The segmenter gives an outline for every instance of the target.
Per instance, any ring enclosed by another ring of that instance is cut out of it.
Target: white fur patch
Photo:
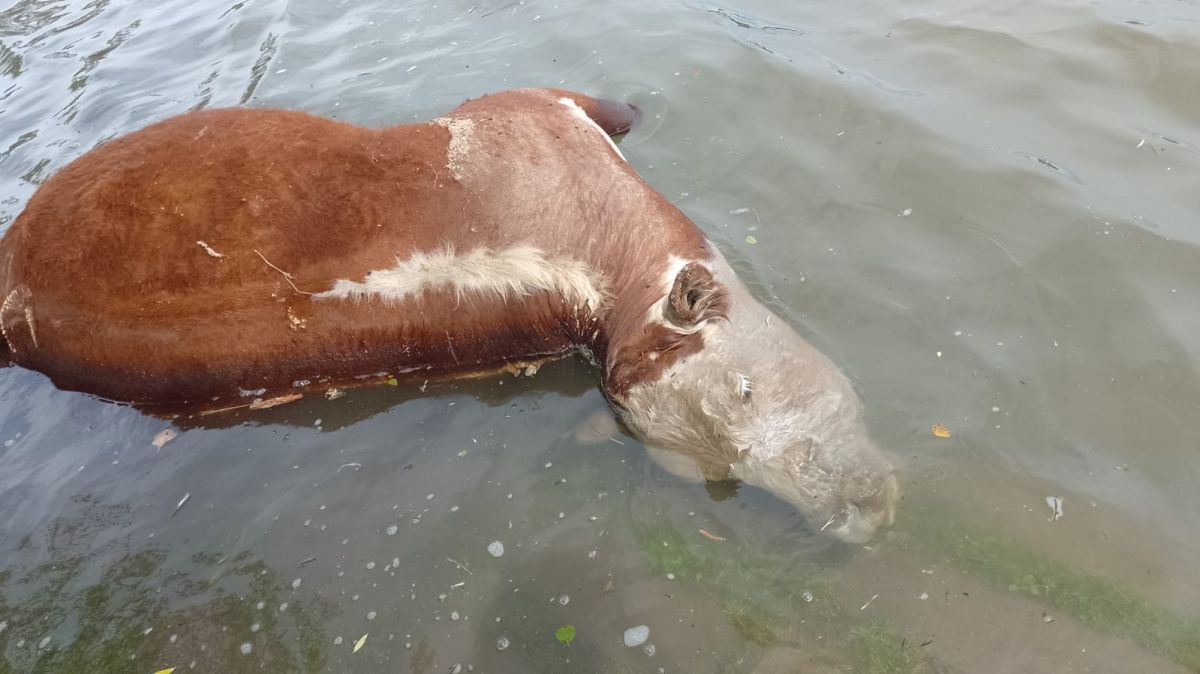
[[[339,278],[330,290],[314,295],[318,300],[341,299],[362,300],[376,297],[386,302],[399,302],[417,295],[427,289],[451,289],[460,301],[466,294],[489,295],[507,299],[511,296],[525,296],[538,292],[557,293],[577,308],[598,309],[603,301],[603,277],[584,263],[568,257],[549,258],[540,249],[529,246],[521,246],[499,251],[481,247],[459,255],[450,245],[431,252],[417,252],[406,260],[397,258],[395,267],[368,272],[361,283]]]
[[[625,159],[623,155],[610,136],[592,119],[585,112],[574,100],[568,97],[559,98],[559,103],[567,107],[575,117],[580,119],[593,128],[606,140],[613,151],[624,161]]]
[[[474,134],[474,122],[471,118],[462,117],[446,118],[436,118],[433,123],[446,128],[451,136],[447,150],[447,166],[455,179],[461,181],[465,175],[467,155],[473,146]]]

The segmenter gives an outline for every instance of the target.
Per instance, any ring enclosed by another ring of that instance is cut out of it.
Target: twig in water
[[[451,562],[459,568],[467,573],[472,576],[475,575],[469,569],[462,564],[455,560],[451,558],[447,557],[447,561]]]
[[[190,498],[190,492],[185,494],[176,506],[171,515],[172,519],[187,502]]]

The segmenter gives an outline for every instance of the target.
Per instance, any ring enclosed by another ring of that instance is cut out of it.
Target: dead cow
[[[718,251],[688,219],[635,173],[609,137],[629,130],[637,111],[627,105],[558,90],[528,89],[483,96],[432,122],[370,129],[296,112],[242,108],[187,113],[104,144],[69,164],[43,184],[0,242],[0,327],[12,361],[46,374],[60,387],[136,404],[228,407],[388,376],[430,378],[488,373],[580,351],[589,353],[603,371],[603,390],[618,416],[671,471],[717,480],[735,478],[766,489],[792,504],[816,525],[850,542],[863,542],[892,519],[899,489],[892,465],[866,434],[860,401],[842,372],[750,294]]]

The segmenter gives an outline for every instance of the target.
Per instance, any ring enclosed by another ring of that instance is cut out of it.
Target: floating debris
[[[650,639],[650,628],[645,625],[639,625],[636,627],[630,627],[621,638],[629,648],[636,648],[640,646]]]
[[[357,653],[363,646],[368,638],[368,634],[364,634],[362,637],[355,641],[353,648],[352,653]]]
[[[613,592],[615,588],[613,576],[610,574],[606,583],[604,587],[601,591],[603,593]]]
[[[298,589],[301,586],[302,580],[301,578],[297,578],[292,581],[291,588],[294,590]]]
[[[1052,623],[1054,619],[1053,618],[1053,617],[1046,613],[1043,613],[1042,619],[1043,618],[1043,623]]]
[[[563,606],[569,605],[570,599],[569,595],[564,594],[557,598],[558,603]]]
[[[488,546],[488,551],[496,557],[500,557],[503,553],[503,545],[497,541]],[[466,566],[451,558],[447,557],[446,559],[453,564],[470,575],[475,575]],[[493,551],[493,546],[497,546],[498,552]]]
[[[304,394],[296,393],[291,394],[287,394],[268,399],[256,398],[249,406],[249,410],[258,410],[267,409],[296,401],[302,398]]]
[[[351,462],[340,465],[336,472],[340,472],[344,469],[349,468],[353,468],[356,472],[362,468],[362,464],[357,462]]]
[[[340,389],[334,388],[329,388],[325,393],[325,397],[329,400],[334,400],[345,396],[345,392]]]
[[[497,558],[502,557],[505,551],[503,543],[497,540],[490,543],[487,547],[488,553]]]
[[[656,654],[656,649],[655,645],[651,643],[646,645],[643,649],[647,656],[652,657]]]
[[[807,603],[811,603],[814,599],[813,593],[809,591],[804,591],[801,596],[803,601]]]
[[[875,594],[863,605],[860,607],[860,611],[865,610],[874,600],[878,598],[879,594]]]
[[[306,558],[300,562],[298,566],[302,568],[306,565],[316,560],[316,556],[311,556]]]
[[[177,432],[170,428],[166,428],[155,435],[152,440],[152,444],[156,449],[160,449],[178,436]]]
[[[398,531],[398,526],[393,524],[387,527],[385,531],[387,536],[394,536]]]
[[[458,611],[451,611],[449,616],[451,621],[457,622],[461,616]]]
[[[190,498],[190,492],[184,495],[177,504],[171,515],[172,519],[179,511],[188,501]]]
[[[576,628],[572,625],[569,624],[558,628],[555,632],[556,639],[561,643],[565,645],[569,645],[574,641],[576,634]]]
[[[945,425],[934,423],[931,428],[931,431],[934,437],[945,439],[951,437],[951,432]]]
[[[507,649],[510,645],[510,640],[504,636],[500,636],[496,641],[495,646],[497,651],[503,651]]]
[[[1062,518],[1064,514],[1063,509],[1064,501],[1061,497],[1053,496],[1049,496],[1045,498],[1045,502],[1052,512],[1051,521],[1056,521]]]
[[[242,655],[250,655],[253,650],[253,645],[249,642],[245,642],[241,644],[239,649]]]
[[[726,540],[726,538],[713,534],[705,529],[702,528],[698,530],[700,534],[709,539],[717,542],[721,542]]]

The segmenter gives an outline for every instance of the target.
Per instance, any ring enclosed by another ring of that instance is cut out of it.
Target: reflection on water
[[[1200,671],[1197,421],[1200,318],[1196,181],[1200,161],[1200,7],[1193,2],[997,3],[723,3],[365,2],[18,0],[0,14],[0,225],[10,222],[43,179],[94,145],[174,113],[222,105],[289,106],[374,126],[433,116],[484,90],[551,84],[635,101],[647,114],[622,145],[632,164],[714,238],[755,291],[849,371],[865,400],[875,438],[903,460],[907,495],[896,528],[867,548],[848,548],[817,535],[790,509],[753,488],[686,484],[659,472],[632,438],[582,431],[605,406],[586,364],[566,360],[527,378],[371,389],[264,411],[176,422],[179,435],[159,449],[150,442],[168,424],[132,409],[54,390],[42,376],[10,368],[0,379],[0,672],[309,671],[697,671],[701,672]],[[627,649],[621,634],[639,624],[651,628],[647,644]],[[570,646],[554,636],[566,624],[577,629]],[[1052,495],[1064,502],[1061,520],[1045,504]],[[934,422],[953,431],[947,440],[931,436]]]

